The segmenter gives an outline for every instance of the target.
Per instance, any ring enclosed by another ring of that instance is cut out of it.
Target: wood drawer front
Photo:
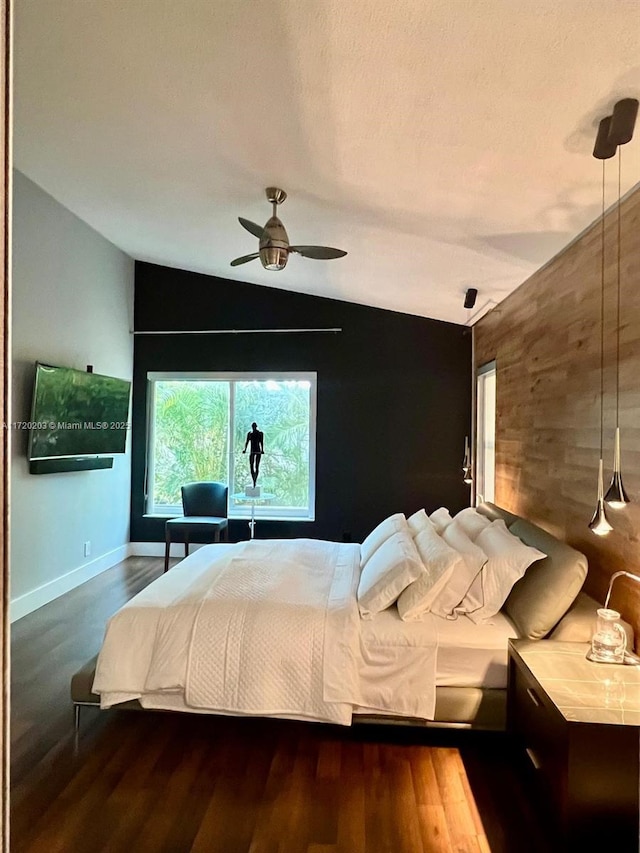
[[[515,664],[511,669],[513,683],[509,686],[512,693],[510,727],[521,743],[538,775],[543,777],[544,785],[549,788],[556,805],[564,812],[567,771],[567,740],[566,723],[532,677]]]

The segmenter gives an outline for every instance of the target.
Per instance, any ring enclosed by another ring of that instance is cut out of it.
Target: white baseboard
[[[129,544],[129,556],[164,557],[165,551],[165,542],[133,542]],[[184,558],[184,543],[172,543],[170,547],[170,556]],[[195,543],[190,545],[190,553],[196,551],[204,545]]]
[[[125,544],[23,595],[11,600],[10,607],[10,621],[13,622],[32,612],[113,566],[131,556],[164,557],[165,544],[161,542],[135,542]],[[184,558],[184,543],[171,543],[170,557]],[[190,552],[198,550],[202,545],[194,543],[190,545]]]
[[[131,553],[131,544],[125,544],[31,591],[12,600],[10,604],[10,621],[13,622],[32,612],[127,558]]]

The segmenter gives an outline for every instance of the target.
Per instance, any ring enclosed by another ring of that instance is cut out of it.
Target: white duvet
[[[132,599],[110,620],[96,670],[94,691],[100,694],[102,708],[135,698],[145,706],[208,712],[289,717],[349,724],[354,708],[369,707],[392,713],[407,712],[401,689],[394,703],[394,690],[372,690],[370,650],[363,645],[356,599],[359,570],[359,545],[300,539],[296,540],[261,540],[202,548]],[[435,664],[437,641],[435,629],[431,643],[425,644],[421,660],[427,685],[413,711],[422,717],[432,717],[435,704]],[[395,683],[403,681],[401,669]]]
[[[372,707],[391,713],[407,713],[402,665],[381,691],[378,671],[372,674],[371,650],[363,641],[356,600],[360,558],[358,545],[299,539],[295,540],[255,540],[234,545],[215,545],[200,549],[133,598],[110,620],[96,670],[94,686],[104,708],[135,698],[145,707],[187,710],[206,713],[249,714],[309,719],[349,724],[355,707]],[[435,664],[437,640],[435,631],[421,653],[420,664],[427,686],[410,704],[417,716],[432,717],[435,704]]]

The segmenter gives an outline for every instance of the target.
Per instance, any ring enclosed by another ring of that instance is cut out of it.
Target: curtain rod
[[[342,332],[342,328],[337,327],[335,328],[327,328],[277,329],[233,329],[211,330],[172,330],[144,331],[134,330],[130,333],[135,336],[144,335],[205,335],[228,334],[262,334],[266,333],[275,334],[302,333],[311,333],[315,332],[324,333],[338,333]]]

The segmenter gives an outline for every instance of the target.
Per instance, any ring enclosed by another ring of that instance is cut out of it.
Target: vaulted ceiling
[[[383,0],[270,0],[17,0],[15,19],[15,166],[120,248],[136,258],[246,281],[464,323],[472,317],[462,306],[465,289],[477,287],[479,310],[502,299],[595,219],[599,213],[601,166],[591,156],[597,123],[618,99],[640,94],[640,3],[636,0]],[[319,261],[293,256],[284,272],[265,271],[257,261],[231,269],[230,259],[255,251],[257,241],[237,224],[239,214],[263,224],[271,213],[263,195],[266,185],[282,186],[290,196],[279,212],[293,243],[334,245],[349,252],[343,260]],[[623,149],[622,192],[640,180],[640,148],[636,138]],[[607,204],[616,199],[617,169],[609,168]]]

